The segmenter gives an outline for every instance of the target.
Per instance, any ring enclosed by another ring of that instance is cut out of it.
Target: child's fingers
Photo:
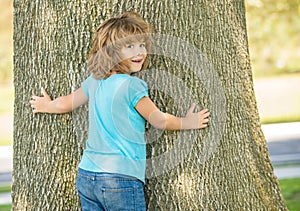
[[[203,114],[210,113],[208,112],[209,110],[208,109],[204,109],[199,112],[201,115]]]
[[[197,104],[193,103],[192,104],[189,109],[188,108],[187,114],[193,113],[194,109],[195,111],[196,105]]]
[[[208,118],[206,118],[202,120],[202,123],[208,123],[209,122]]]
[[[206,128],[208,126],[209,118],[208,118],[210,114],[211,113],[207,110],[209,109],[204,109],[198,113],[200,114],[202,121],[201,119],[201,123],[200,128]]]
[[[35,96],[32,96],[31,100],[32,99],[31,101],[35,101],[41,99],[41,97],[37,96],[33,95]]]
[[[208,118],[210,114],[211,113],[207,111],[206,113],[202,114],[203,119],[204,118]]]
[[[200,127],[200,129],[206,128],[208,125],[209,124],[202,124]]]
[[[31,104],[31,108],[36,102],[35,100],[30,100],[29,103]]]
[[[33,114],[34,113],[39,113],[41,108],[40,107],[38,103],[35,101],[34,100],[30,101],[30,102]]]
[[[41,94],[46,97],[47,95],[48,97],[48,94],[44,88],[41,88]]]
[[[38,96],[34,94],[32,96],[30,101],[29,102],[31,106],[32,110],[33,113],[35,114],[40,112],[40,103],[42,102],[43,98],[48,97],[48,95],[46,91],[42,88],[41,87],[41,91],[42,97]]]

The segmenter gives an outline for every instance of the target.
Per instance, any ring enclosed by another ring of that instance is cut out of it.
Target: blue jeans
[[[98,173],[86,171],[82,169],[78,169],[78,176],[76,184],[76,187],[80,197],[81,202],[82,210],[93,211],[103,210],[112,211],[128,210],[133,211],[145,211],[146,207],[145,203],[143,182],[142,182],[134,177],[119,174],[103,173]]]

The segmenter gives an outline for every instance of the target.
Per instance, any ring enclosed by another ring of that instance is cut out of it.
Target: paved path
[[[270,155],[271,160],[274,166],[274,172],[276,176],[280,179],[300,177],[300,122],[295,123],[291,123],[268,125],[263,125],[262,128],[266,137]],[[11,184],[11,180],[12,162],[12,149],[11,145],[6,147],[0,147],[0,185]],[[0,204],[7,204],[11,203],[10,193],[2,193],[0,196]],[[292,163],[296,165],[293,166],[286,166],[282,164],[288,164]]]
[[[262,128],[264,132],[267,142],[271,161],[274,166],[286,164],[300,164],[300,121],[295,123],[273,124],[267,125],[263,125]],[[282,175],[278,173],[278,177],[282,177]],[[300,176],[300,171],[298,171],[298,172]],[[276,170],[275,173],[276,175]],[[287,174],[282,174],[285,175]]]
[[[275,165],[281,164],[292,163],[296,163],[300,164],[300,121],[295,123],[289,123],[277,124],[263,125],[262,128],[266,137],[270,155],[272,163]],[[7,146],[5,147],[0,147],[0,185],[7,181],[11,181],[12,161],[12,146]],[[279,173],[278,177],[281,178],[281,176]],[[300,177],[300,171],[299,174]]]
[[[292,74],[294,75],[279,77],[273,77],[265,79],[266,78],[259,79],[255,79],[254,82],[255,95],[257,99],[258,107],[259,112],[261,117],[269,117],[269,118],[281,116],[292,116],[299,111],[300,105],[300,74]]]
[[[12,202],[10,193],[0,193],[0,205],[11,204]]]

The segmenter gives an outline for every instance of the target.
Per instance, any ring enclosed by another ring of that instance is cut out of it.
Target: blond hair
[[[114,18],[109,19],[105,21],[100,25],[95,33],[93,43],[88,59],[88,70],[92,72],[94,78],[99,79],[104,79],[110,76],[112,72],[125,73],[130,73],[129,66],[127,62],[122,60],[120,53],[120,49],[127,44],[134,42],[141,41],[145,42],[147,52],[151,51],[150,50],[150,41],[149,34],[151,31],[151,26],[143,20],[143,19],[138,13],[134,12],[127,12]],[[148,54],[142,66],[142,70],[146,69],[149,63]]]

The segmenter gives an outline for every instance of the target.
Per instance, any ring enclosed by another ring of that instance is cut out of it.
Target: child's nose
[[[136,55],[137,53],[137,55],[146,54],[147,52],[145,48],[144,47],[140,47],[138,48],[137,49]]]

